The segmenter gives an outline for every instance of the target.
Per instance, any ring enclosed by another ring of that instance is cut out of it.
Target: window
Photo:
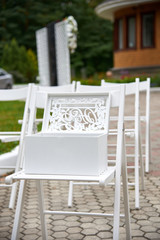
[[[124,35],[123,30],[123,20],[122,18],[120,19],[116,19],[114,26],[114,49],[117,50],[122,50],[124,48],[123,41],[123,33]]]
[[[136,21],[135,17],[128,17],[127,20],[127,48],[135,48],[136,46]]]
[[[119,50],[123,49],[123,21],[124,20],[120,19],[118,21],[118,48]]]
[[[147,47],[154,47],[154,13],[146,13],[148,14],[143,14],[142,17],[142,47],[146,48]]]

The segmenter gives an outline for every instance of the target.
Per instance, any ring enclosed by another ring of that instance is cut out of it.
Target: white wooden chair
[[[145,123],[145,144],[143,145],[145,149],[144,158],[145,156],[145,172],[148,173],[149,171],[149,164],[151,160],[151,148],[150,131],[150,78],[146,78],[148,79],[139,83],[139,89],[140,93],[143,92],[145,92],[145,105],[146,103],[145,109],[145,113],[144,115],[140,115],[140,120]]]
[[[149,171],[149,163],[151,160],[151,150],[150,131],[150,78],[146,78],[148,79],[145,81],[140,81],[137,79],[139,82],[139,95],[138,97],[140,100],[140,94],[141,92],[145,93],[145,103],[143,101],[143,104],[145,104],[145,111],[142,115],[141,112],[139,112],[140,118],[141,123],[145,123],[145,144],[142,144],[142,146],[145,150],[144,151],[143,158],[145,158],[145,172],[148,173]],[[105,80],[102,80],[101,82],[101,86],[112,86],[117,85],[117,83],[113,83],[105,82]],[[135,121],[135,116],[125,116],[124,119],[128,121]],[[139,107],[141,111],[142,105],[141,107],[141,102],[139,99]],[[135,108],[136,106],[136,98],[135,100]],[[126,91],[127,93],[127,89],[126,87]],[[137,94],[138,94],[138,93],[134,93]],[[128,85],[127,83],[126,85]]]
[[[133,181],[128,183],[130,185],[135,187],[135,208],[139,208],[140,203],[139,202],[140,197],[139,196],[139,168],[140,166],[141,176],[141,185],[143,190],[144,188],[144,170],[142,158],[141,141],[140,127],[139,110],[139,79],[136,79],[136,82],[128,84],[125,84],[126,90],[125,94],[127,95],[125,96],[135,95],[135,107],[134,111],[135,116],[131,118],[130,116],[124,117],[126,121],[133,121],[134,119],[134,128],[130,129],[125,128],[125,135],[130,136],[134,136],[135,142],[135,154],[129,155],[129,157],[135,158],[135,162],[134,166],[128,166],[128,168],[134,168],[134,183]],[[90,92],[111,91],[118,86],[120,86],[120,84],[113,84],[103,83],[102,86],[97,86],[81,85],[80,82],[77,82],[77,86],[76,91],[79,92],[86,92],[86,91]],[[76,183],[71,182],[70,185],[69,193],[68,206],[72,206],[73,185],[78,183],[74,182]],[[111,120],[116,122],[117,120],[117,116],[111,116],[110,118]],[[117,129],[110,129],[110,134],[115,134],[116,130]],[[116,148],[116,144],[111,143],[113,144],[108,144],[108,148],[110,145],[112,149],[114,147]],[[110,154],[109,152],[107,156],[113,158],[115,154],[115,153]],[[110,162],[115,163],[112,160],[108,162]]]
[[[45,217],[46,214],[80,215],[85,216],[113,216],[113,240],[119,240],[120,204],[121,174],[123,181],[124,204],[127,239],[131,239],[130,220],[128,194],[126,160],[125,161],[124,123],[123,119],[124,113],[124,108],[125,86],[120,86],[119,90],[108,94],[104,93],[67,93],[47,94],[47,103],[45,108],[42,131],[43,132],[32,135],[26,137],[25,142],[25,166],[23,170],[6,178],[6,182],[8,183],[20,180],[20,187],[12,234],[12,240],[18,240],[22,212],[25,198],[26,184],[29,179],[36,180],[38,192],[39,205],[42,230],[42,238],[47,240],[47,231]],[[42,180],[56,180],[95,182],[102,186],[105,186],[115,178],[115,189],[114,214],[54,211],[48,211],[44,209],[44,198],[42,188]],[[117,145],[116,166],[112,167],[107,166],[107,158],[106,147],[110,112],[110,108],[116,105],[119,110]],[[34,120],[30,117],[29,129],[33,129]],[[88,148],[93,148],[94,143],[98,152],[88,151]],[[33,106],[30,116],[35,115],[35,111]],[[82,144],[85,151],[81,151],[78,146]],[[34,98],[34,104],[36,104],[36,92]],[[98,157],[99,150],[101,153],[101,158]],[[86,148],[86,139],[89,145]],[[45,157],[43,151],[44,146],[45,147]],[[70,150],[74,151],[70,156]],[[62,152],[62,142],[64,147]],[[51,142],[55,142],[55,146]],[[30,151],[30,156],[27,155]]]
[[[23,125],[21,127],[21,131],[17,132],[9,131],[11,132],[6,131],[0,132],[0,140],[5,143],[6,142],[20,141],[19,146],[18,146],[10,152],[0,155],[0,166],[1,174],[12,171],[17,171],[21,168],[22,168],[23,163],[19,162],[21,158],[22,152],[23,151],[22,142],[24,138],[28,131],[28,124],[27,124],[30,111],[32,107],[33,98],[32,100],[31,97],[31,92],[36,89],[39,91],[48,92],[74,92],[75,90],[75,83],[73,80],[72,84],[57,86],[50,87],[44,86],[43,87],[38,85],[36,86],[33,84],[29,84],[28,87],[16,89],[8,90],[0,90],[0,101],[26,101],[24,111],[23,119],[18,121],[18,122]],[[0,187],[12,187],[10,200],[9,204],[9,208],[13,209],[15,204],[16,195],[17,189],[17,184],[6,185],[5,183],[1,184],[0,183]],[[41,108],[44,109],[45,104],[46,96],[45,94],[41,94],[38,99],[37,104],[38,104],[37,108]],[[37,127],[38,124],[42,122],[42,119],[35,119],[34,126],[33,130],[36,131]]]
[[[3,102],[8,101],[12,102],[15,101],[19,101],[26,100],[25,104],[23,118],[23,123],[21,127],[21,131],[17,132],[13,131],[5,131],[5,129],[2,129],[4,130],[0,132],[0,140],[3,142],[8,142],[19,141],[19,147],[15,147],[17,148],[11,152],[2,154],[0,157],[0,168],[2,172],[5,171],[3,172],[9,171],[7,172],[13,171],[17,172],[20,168],[20,164],[22,152],[23,151],[22,147],[22,143],[24,138],[27,126],[28,117],[29,97],[30,99],[31,89],[31,85],[28,86],[28,87],[17,89],[4,90],[0,90],[0,101]],[[14,208],[17,189],[17,183],[15,183],[10,185],[2,184],[1,183],[0,187],[11,187],[11,192],[9,204],[9,208],[13,209]]]

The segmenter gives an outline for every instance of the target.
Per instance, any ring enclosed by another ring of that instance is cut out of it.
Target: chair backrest
[[[23,114],[23,118],[20,135],[19,146],[19,150],[16,164],[16,168],[15,171],[18,171],[21,165],[21,158],[23,150],[23,140],[27,130],[27,126],[29,117],[29,108],[30,104],[31,90],[33,85],[31,84],[29,84],[28,87],[21,88],[17,89],[1,90],[0,91],[0,101],[20,101],[24,100],[25,101],[25,105]]]
[[[38,108],[44,108],[45,106],[46,99],[46,95],[42,93],[44,93],[44,92],[48,93],[52,93],[56,92],[54,93],[69,92],[75,92],[75,82],[74,80],[71,84],[59,86],[38,86],[38,88],[36,104]]]
[[[42,86],[34,85],[32,88],[32,92],[30,102],[30,110],[31,108],[30,119],[28,129],[28,133],[31,134],[33,133],[34,125],[36,119],[36,115],[37,109],[44,109],[46,105],[47,95],[47,93],[65,93],[63,92],[70,93],[75,92],[75,83],[73,80],[72,84],[65,85],[59,86]]]
[[[145,81],[140,81],[140,79],[138,78],[136,78],[135,82],[133,82],[125,84],[126,88],[126,95],[136,94],[135,95],[135,112],[136,110],[136,109],[141,107],[140,100],[140,93],[142,92],[146,92],[146,99],[145,112],[146,122],[147,120],[149,125],[150,108],[150,78],[146,78],[148,79]],[[106,80],[101,80],[101,86],[111,87],[110,86],[120,85],[121,84],[113,83],[108,83],[104,81]]]
[[[110,95],[105,93],[78,93],[60,94],[47,94],[47,103],[44,114],[44,118],[42,130],[44,132],[87,132],[108,131],[107,127],[107,123],[109,118],[110,100]]]
[[[28,87],[23,87],[25,88],[11,89],[6,89],[4,90],[0,89],[0,101],[12,101],[25,100],[27,97]]]
[[[108,93],[112,92],[113,93],[111,94],[116,96],[112,97],[111,102],[111,106],[113,107],[117,107],[119,104],[119,100],[118,96],[116,97],[117,94],[120,90],[120,85],[103,86],[99,86],[85,85],[80,85],[82,84],[78,81],[76,85],[76,92],[79,93],[101,93],[103,92]]]
[[[99,92],[93,93],[89,92],[85,93],[52,93],[40,92],[43,94],[47,94],[46,107],[45,105],[43,120],[42,131],[34,136],[28,136],[28,138],[37,138],[42,140],[43,138],[52,136],[54,138],[58,136],[57,141],[61,143],[62,138],[66,136],[88,137],[87,135],[93,136],[94,139],[97,134],[104,135],[108,133],[110,117],[110,108],[116,106],[111,104],[116,102],[119,110],[118,121],[117,154],[117,167],[120,168],[121,166],[122,148],[123,124],[124,106],[125,86],[119,86],[118,90],[109,92]],[[29,123],[30,129],[29,135],[31,135],[35,132],[32,131],[34,122],[34,117],[30,117]],[[36,107],[36,101],[33,102],[31,111],[30,116],[34,116]],[[38,95],[38,88],[35,87],[35,100]],[[107,160],[106,156],[104,163],[106,167]],[[59,145],[57,152],[59,153],[60,147]],[[106,144],[103,144],[105,150],[106,148]],[[63,164],[61,169],[65,168]],[[107,140],[107,136],[105,136],[106,142]],[[25,163],[27,167],[27,159]],[[67,164],[66,160],[64,164]]]
[[[104,87],[108,87],[119,86],[123,84],[125,84],[126,87],[125,90],[126,88],[125,92],[126,96],[129,95],[135,94],[137,89],[137,86],[135,86],[138,84],[139,78],[138,79],[137,77],[135,82],[127,83],[115,83],[105,82],[105,80],[101,80],[101,86]],[[137,84],[136,83],[137,81]]]
[[[142,92],[146,92],[146,108],[145,110],[146,114],[145,114],[147,119],[149,120],[145,120],[149,122],[148,123],[149,125],[150,111],[150,78],[146,78],[148,79],[145,81],[141,81],[139,84],[139,91]]]

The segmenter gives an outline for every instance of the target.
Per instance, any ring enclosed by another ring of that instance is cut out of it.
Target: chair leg
[[[14,221],[12,233],[11,240],[18,240],[19,238],[20,226],[22,214],[23,207],[24,203],[24,199],[26,190],[26,185],[27,181],[23,180],[21,180],[20,183],[19,191],[18,196],[17,204],[16,208]]]
[[[10,199],[9,203],[9,207],[10,209],[14,209],[16,197],[17,189],[17,184],[19,183],[16,182],[14,183],[13,184],[11,190]]]
[[[121,185],[120,183],[120,179],[117,178],[119,177],[116,177],[115,188],[115,192],[114,207],[114,213],[113,228],[113,240],[115,240],[119,239],[119,233],[120,217],[120,189]],[[117,173],[115,174],[117,175]]]
[[[123,188],[124,204],[125,217],[126,231],[126,238],[127,240],[131,239],[131,230],[130,219],[129,202],[128,184],[127,169],[127,167],[126,154],[125,149],[125,137],[122,139],[124,139],[124,143],[122,160],[122,176]]]
[[[44,211],[44,196],[42,186],[43,188],[42,183],[42,181],[38,180],[35,182],[37,183],[38,197],[39,206],[40,216],[41,224],[42,234],[42,238],[43,240],[47,240],[48,238],[46,223]]]
[[[70,181],[69,183],[69,187],[68,200],[68,207],[72,207],[73,197],[73,181]]]
[[[137,134],[135,134],[135,208],[139,209],[139,146],[138,139],[139,141]]]
[[[144,182],[144,166],[142,154],[142,146],[141,135],[141,131],[139,134],[139,152],[140,164],[141,178],[141,188],[143,191],[145,187]]]
[[[118,240],[119,238],[119,234],[120,218],[120,200],[121,184],[121,165],[118,169],[117,167],[116,165],[116,167],[117,169],[115,179],[115,188],[114,205],[114,211],[113,228],[113,240]],[[116,160],[116,164],[117,166],[117,161]]]
[[[151,152],[150,137],[150,128],[148,122],[146,122],[146,129],[145,144],[145,172],[148,173],[149,171],[149,164],[151,157]]]

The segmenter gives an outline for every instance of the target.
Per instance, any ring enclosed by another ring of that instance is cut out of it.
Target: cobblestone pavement
[[[140,192],[140,210],[135,209],[134,196],[134,188],[129,189],[129,193],[131,213],[132,240],[141,240],[145,239],[152,240],[160,240],[160,163],[159,159],[160,153],[160,109],[159,105],[160,99],[160,91],[158,92],[151,92],[151,130],[152,152],[152,160],[150,164],[150,172],[145,175],[145,190]],[[71,240],[85,239],[86,240],[112,239],[112,219],[108,218],[69,216],[58,215],[54,216],[49,215],[47,217],[47,223],[49,239],[57,239],[62,240],[66,239]],[[74,202],[73,207],[69,210],[97,212],[112,212],[114,192],[111,186],[104,188],[97,186],[87,186],[87,187],[76,185],[74,188]],[[27,187],[27,191],[23,213],[20,232],[20,238],[24,240],[41,240],[41,230],[35,185],[35,181],[29,181]],[[67,204],[68,190],[68,182],[58,182],[44,181],[45,197],[45,201],[46,207],[53,210],[68,210]],[[14,215],[14,210],[8,209],[10,190],[9,188],[0,188],[0,240],[10,239],[12,230]],[[124,220],[121,220],[120,235],[120,240],[126,239]],[[122,213],[123,211],[123,203],[122,206]]]

